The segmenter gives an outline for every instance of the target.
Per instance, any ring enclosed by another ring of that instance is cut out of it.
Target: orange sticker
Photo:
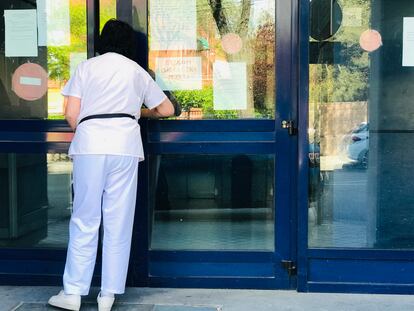
[[[368,29],[361,34],[360,39],[360,45],[362,49],[368,52],[372,52],[376,50],[380,47],[382,46],[382,38],[381,34],[377,31],[376,30]]]
[[[12,89],[18,97],[28,101],[33,101],[39,99],[45,95],[47,91],[48,85],[48,75],[46,71],[39,65],[34,63],[27,63],[18,67],[14,73],[12,77]]]
[[[234,33],[229,33],[225,35],[224,35],[222,39],[222,46],[225,52],[229,54],[233,54],[238,53],[241,49],[243,44],[241,39],[240,36]]]

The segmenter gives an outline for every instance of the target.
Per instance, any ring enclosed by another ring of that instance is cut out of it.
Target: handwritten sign
[[[163,90],[196,90],[202,88],[202,64],[201,57],[161,57],[156,59],[156,81]]]

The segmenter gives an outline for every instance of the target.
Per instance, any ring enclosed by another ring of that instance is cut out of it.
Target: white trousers
[[[92,278],[96,258],[100,225],[102,216],[104,229],[103,242],[102,265],[102,278],[101,291],[117,294],[124,294],[129,260],[137,189],[138,161],[136,157],[110,155],[78,155],[73,157],[73,176],[74,194],[73,211],[69,228],[70,235],[65,270],[63,278],[65,294],[88,295]]]

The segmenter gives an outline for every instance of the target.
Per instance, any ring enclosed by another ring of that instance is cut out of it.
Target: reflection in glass
[[[191,1],[175,0],[171,1],[151,0],[149,4],[149,68],[153,71],[157,82],[165,90],[171,91],[184,110],[179,119],[228,119],[249,118],[270,119],[274,118],[275,88],[275,1],[221,1],[195,0]]]
[[[151,157],[151,188],[151,215],[152,222],[151,249],[166,250],[274,250],[274,156],[264,155],[159,155]]]
[[[65,248],[68,241],[68,225],[70,217],[72,204],[71,181],[72,164],[66,154],[0,154],[0,247],[42,247]]]
[[[310,193],[309,216],[309,247],[383,248],[387,249],[414,248],[414,203],[412,196],[414,185],[411,181],[414,172],[412,138],[413,121],[412,117],[413,109],[411,104],[414,93],[412,89],[413,77],[411,69],[402,66],[402,37],[394,34],[403,33],[402,22],[408,8],[405,2],[337,0],[343,16],[339,30],[326,41],[317,41],[317,35],[310,39],[310,87],[309,112],[310,172],[309,187]],[[310,22],[318,25],[329,20],[333,15],[322,16],[314,14]]]
[[[100,12],[99,18],[100,26],[100,31],[101,31],[106,22],[111,19],[117,17],[116,6],[116,0],[100,0],[99,8]]]
[[[34,38],[38,43],[38,57],[5,57],[5,35],[3,30],[0,35],[0,118],[5,119],[59,119],[63,118],[63,99],[59,92],[80,62],[86,59],[87,40],[86,17],[86,1],[73,0],[67,1],[46,1],[42,7],[39,2],[36,6],[36,1],[10,0],[0,1],[0,13],[3,17],[4,10],[15,9],[36,9],[39,16],[38,33],[38,38]],[[44,88],[47,92],[42,92],[39,99],[27,100],[19,94],[16,87],[12,87],[12,76],[19,67],[25,63],[39,64],[48,75],[48,80],[41,83],[46,85],[37,86],[39,78],[31,74],[27,75],[32,78],[30,82],[19,80],[19,87],[32,89],[32,94],[36,93],[36,89]]]

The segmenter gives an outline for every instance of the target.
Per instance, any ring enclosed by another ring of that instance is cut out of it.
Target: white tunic
[[[90,115],[112,113],[125,113],[133,115],[138,119],[140,115],[140,110],[143,103],[150,109],[156,108],[167,97],[146,71],[133,61],[117,53],[106,53],[103,55],[95,57],[81,63],[62,91],[62,95],[81,98],[81,107],[78,122],[83,118]],[[144,157],[139,125],[136,121],[129,118],[112,118],[108,119],[92,119],[81,123],[77,128],[69,150],[69,155],[99,154],[132,156],[138,157],[141,162]]]

